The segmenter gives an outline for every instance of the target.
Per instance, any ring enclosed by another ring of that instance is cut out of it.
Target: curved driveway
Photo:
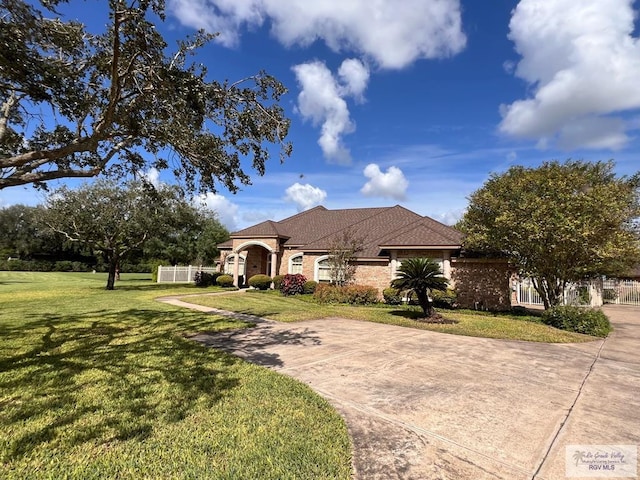
[[[199,334],[193,339],[300,379],[329,400],[345,418],[353,442],[355,479],[565,479],[565,446],[576,444],[640,444],[640,307],[605,307],[616,329],[608,339],[582,344],[546,344],[465,337],[392,326],[334,318],[289,324],[261,320],[254,329],[216,334]],[[167,299],[171,303],[216,313],[220,311]]]

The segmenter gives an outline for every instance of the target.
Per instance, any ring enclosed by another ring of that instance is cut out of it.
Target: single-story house
[[[380,292],[389,286],[403,260],[415,257],[431,258],[440,264],[443,274],[457,291],[459,303],[465,306],[498,309],[510,309],[509,279],[511,272],[506,262],[487,259],[469,259],[462,256],[462,233],[429,217],[423,216],[398,205],[391,207],[343,209],[331,210],[319,206],[280,221],[266,221],[233,233],[230,240],[219,245],[221,269],[233,276],[235,286],[240,286],[255,274],[278,275],[301,273],[308,279],[323,282],[330,280],[328,258],[331,245],[346,235],[358,239],[362,247],[355,261],[355,283],[376,287]]]

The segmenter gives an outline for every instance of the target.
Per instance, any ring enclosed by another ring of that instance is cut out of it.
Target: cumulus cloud
[[[624,113],[640,109],[640,90],[637,85],[640,74],[640,40],[633,36],[635,15],[632,0],[558,0],[551,2],[541,2],[537,0],[521,0],[511,18],[509,36],[521,58],[515,69],[515,75],[525,80],[532,86],[534,96],[501,106],[502,119],[500,131],[516,137],[537,139],[542,148],[553,142],[564,148],[594,148],[620,149],[629,141],[628,130],[635,128],[623,119]]]
[[[146,172],[141,170],[137,172],[136,178],[141,181],[153,185],[156,189],[159,188],[162,182],[160,180],[160,173],[158,169],[152,167]]]
[[[464,215],[466,209],[454,209],[446,212],[433,215],[432,218],[443,223],[447,225],[455,225]]]
[[[327,192],[317,187],[307,184],[303,185],[297,182],[296,183],[287,188],[286,191],[285,201],[295,204],[299,213],[321,204],[327,198]]]
[[[242,27],[259,27],[266,22],[270,22],[272,34],[285,46],[297,45],[306,46],[321,39],[331,50],[354,52],[371,60],[383,68],[400,69],[419,59],[450,57],[465,48],[466,38],[462,30],[460,0],[349,0],[326,0],[320,1],[298,0],[168,0],[169,11],[183,24],[220,33],[217,41],[227,46],[237,45]]]
[[[342,144],[342,136],[355,131],[355,123],[351,120],[349,110],[345,98],[352,96],[361,101],[369,79],[369,70],[365,64],[356,59],[346,59],[340,67],[336,78],[323,62],[317,61],[295,65],[293,69],[301,89],[298,98],[297,108],[302,117],[310,120],[316,125],[321,125],[321,134],[318,142],[325,157],[330,161],[340,164],[349,164],[351,160],[350,151]]]
[[[406,179],[402,171],[398,168],[393,166],[388,168],[386,173],[383,173],[378,165],[371,163],[365,168],[363,173],[370,180],[361,188],[361,193],[366,196],[377,197],[390,198],[403,201],[406,197],[406,193],[409,183]]]
[[[203,206],[215,212],[220,223],[225,226],[231,232],[238,230],[238,215],[239,209],[238,205],[233,203],[223,196],[209,192],[206,194],[201,194],[194,199],[194,203],[200,206]]]

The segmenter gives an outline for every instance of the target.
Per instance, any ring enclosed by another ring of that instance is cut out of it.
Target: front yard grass
[[[278,292],[268,291],[249,291],[242,294],[193,297],[187,299],[188,302],[236,312],[249,314],[284,322],[290,322],[335,317],[374,322],[434,331],[444,333],[480,337],[551,343],[577,343],[595,340],[598,338],[560,330],[542,324],[539,317],[532,315],[524,316],[508,314],[498,314],[465,310],[439,310],[448,323],[428,323],[414,320],[423,314],[416,307],[377,305],[370,306],[322,305],[314,302],[307,296],[282,297]]]
[[[0,272],[0,479],[103,479],[161,479],[283,479],[350,478],[350,446],[345,424],[332,407],[308,387],[292,379],[186,339],[188,333],[245,327],[243,323],[154,302],[153,298],[163,295],[196,293],[202,291],[190,286],[152,285],[148,275],[124,275],[114,291],[104,291],[104,274]]]

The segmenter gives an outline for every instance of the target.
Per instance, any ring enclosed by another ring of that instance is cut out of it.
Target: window
[[[303,262],[303,256],[304,255],[300,254],[290,258],[289,263],[289,273],[292,274],[302,274]]]
[[[331,268],[329,263],[328,255],[324,257],[320,257],[316,262],[315,267],[315,280],[319,282],[331,282]]]
[[[233,276],[234,272],[234,266],[236,255],[228,255],[225,261],[224,273]],[[240,256],[239,267],[239,274],[240,276],[244,275],[245,263],[245,258]]]

